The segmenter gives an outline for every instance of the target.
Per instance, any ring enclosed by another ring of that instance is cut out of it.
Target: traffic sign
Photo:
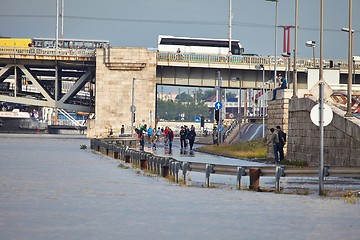
[[[135,105],[131,105],[130,108],[130,112],[136,112],[136,106]]]
[[[202,119],[198,116],[195,116],[194,119],[195,122],[200,122],[201,120]]]
[[[316,126],[320,126],[320,120],[319,105],[321,104],[316,104],[312,109],[310,113],[310,117],[312,121]],[[324,107],[323,126],[326,126],[332,121],[333,117],[333,113],[331,109],[328,105],[324,104]]]
[[[216,102],[214,105],[215,109],[218,110],[222,109],[222,103],[220,102]]]

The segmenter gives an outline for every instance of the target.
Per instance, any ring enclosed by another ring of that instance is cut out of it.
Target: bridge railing
[[[218,55],[196,54],[177,53],[161,52],[157,52],[157,62],[164,62],[193,63],[216,64],[246,65],[252,66],[257,64],[261,64],[270,68],[271,69],[275,62],[275,58],[272,56],[248,56],[234,55],[230,56],[224,55]],[[329,67],[339,68],[343,70],[348,70],[348,64],[347,60],[323,60],[323,64],[324,68],[331,68]],[[301,68],[310,68],[314,67],[314,63],[312,58],[301,58],[297,60],[297,66]],[[278,57],[277,60],[277,66],[282,67],[286,67],[287,63],[285,58]],[[315,59],[315,65],[317,68],[320,64],[319,59]],[[356,63],[354,66],[356,70],[360,70],[360,64]]]
[[[53,57],[57,56],[62,57],[62,56],[73,57],[83,57],[94,58],[95,56],[95,49],[64,49],[58,48],[60,49],[48,48],[20,47],[0,47],[0,57],[1,55],[5,55],[22,56],[26,55],[31,56],[46,56]]]

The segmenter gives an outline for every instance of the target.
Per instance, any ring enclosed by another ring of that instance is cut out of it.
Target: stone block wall
[[[282,130],[286,133],[288,138],[288,126],[289,110],[288,112],[289,104],[289,97],[288,97],[291,90],[279,90],[277,95],[279,95],[276,100],[270,101],[268,103],[268,109],[267,130],[266,129],[267,137],[267,141],[269,140],[271,135],[270,128],[274,128],[276,131],[276,126],[280,126]],[[274,158],[273,150],[273,146],[270,144],[267,148],[267,154],[268,158]],[[284,147],[284,154],[286,155],[287,144]],[[285,98],[280,98],[280,96],[285,96]],[[272,93],[271,96],[272,98]]]
[[[95,110],[95,118],[88,122],[87,136],[92,138],[107,136],[110,130],[113,130],[114,135],[120,135],[121,125],[125,125],[125,133],[131,133],[131,113],[130,109],[132,98],[132,81],[135,77],[134,88],[134,105],[136,106],[135,121],[134,126],[142,125],[146,123],[148,126],[155,125],[156,79],[156,52],[148,50],[144,48],[122,48],[98,49],[96,53],[96,80],[95,99],[96,103]]]
[[[320,128],[311,122],[310,115],[311,108],[317,103],[315,101],[309,98],[300,98],[298,99],[291,99],[289,103],[289,113],[287,153],[287,159],[291,161],[305,161],[311,166],[318,166],[320,159]],[[333,111],[333,119],[329,125],[324,127],[324,164],[331,166],[360,166],[360,119],[354,117],[348,118],[343,117],[345,112],[337,108],[330,105]]]

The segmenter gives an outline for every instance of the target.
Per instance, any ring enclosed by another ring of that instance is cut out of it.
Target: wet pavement
[[[26,135],[14,135],[0,134],[0,224],[1,240],[49,240],[64,239],[68,240],[157,239],[281,239],[331,239],[360,239],[360,202],[354,204],[348,203],[342,198],[321,197],[314,195],[293,195],[231,190],[227,188],[216,188],[186,187],[169,182],[165,179],[148,174],[123,163],[119,166],[119,161],[92,151],[80,149],[80,145],[89,145],[89,140],[72,136]],[[195,157],[183,156],[185,158],[201,158],[201,154],[195,152]],[[226,161],[216,158],[211,158],[215,161]],[[238,160],[226,159],[230,162]]]

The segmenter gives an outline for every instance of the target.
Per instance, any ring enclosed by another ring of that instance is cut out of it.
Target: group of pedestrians
[[[156,150],[156,144],[160,141],[162,136],[164,139],[164,146],[168,148],[170,152],[172,149],[174,137],[174,132],[170,127],[166,126],[165,129],[160,127],[152,129],[150,126],[148,129],[146,124],[137,128],[134,129],[137,134],[139,139],[140,145],[140,149],[144,151],[145,139],[145,135],[147,135],[147,142],[152,144],[152,148]],[[189,144],[190,151],[192,151],[196,136],[195,127],[191,125],[190,129],[185,125],[181,127],[180,133],[179,131],[181,150],[186,149]]]
[[[268,140],[268,145],[272,143],[273,145],[274,156],[275,162],[283,161],[284,159],[284,146],[286,143],[286,133],[285,133],[282,131],[280,126],[276,126],[276,132],[274,128],[272,128],[270,129],[271,135],[269,142]]]
[[[185,124],[183,127],[182,125],[179,133],[180,139],[180,143],[181,149],[186,149],[189,142],[190,151],[192,151],[195,140],[196,135],[195,128],[192,124],[190,128],[190,130]]]

